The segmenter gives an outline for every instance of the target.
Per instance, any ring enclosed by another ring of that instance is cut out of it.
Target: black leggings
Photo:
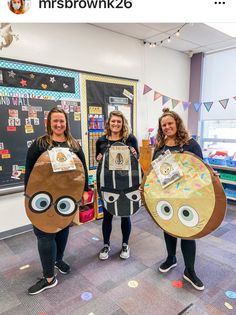
[[[34,232],[37,238],[38,244],[38,249],[43,270],[43,274],[45,278],[50,278],[54,276],[54,270],[55,262],[57,261],[61,261],[63,257],[65,248],[67,243],[69,232],[69,226],[64,229],[56,233],[47,233],[40,230],[35,227],[34,228]]]
[[[110,245],[110,237],[112,229],[112,223],[113,215],[103,208],[103,212],[104,216],[103,219],[102,228],[104,243]],[[131,222],[130,217],[121,217],[121,227],[123,239],[122,238],[122,243],[124,243],[128,244],[129,238],[131,231]]]
[[[194,270],[194,266],[196,253],[196,244],[195,240],[187,240],[181,239],[181,247],[182,253],[184,258],[185,266],[189,271],[193,271]],[[164,236],[167,250],[168,254],[168,258],[172,258],[176,256],[176,254],[177,238],[170,235],[164,232]]]

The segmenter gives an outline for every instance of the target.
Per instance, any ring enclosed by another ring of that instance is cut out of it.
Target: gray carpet
[[[178,266],[165,275],[158,273],[158,266],[166,256],[162,232],[152,220],[144,208],[132,218],[132,231],[130,240],[131,256],[128,260],[120,260],[119,255],[121,244],[120,218],[114,218],[111,240],[111,250],[109,260],[103,261],[98,260],[98,252],[103,246],[101,230],[101,221],[93,221],[80,226],[71,227],[69,240],[64,259],[71,265],[71,273],[67,275],[58,274],[58,285],[35,296],[29,296],[26,291],[41,275],[41,268],[37,251],[36,239],[34,234],[30,232],[0,241],[0,314],[9,315],[105,315],[152,315],[159,314],[168,315],[187,314],[192,315],[203,314],[219,315],[226,314],[236,314],[236,300],[226,297],[225,291],[236,291],[236,206],[232,204],[228,206],[227,216],[219,229],[208,236],[197,241],[197,248],[196,271],[204,283],[206,289],[202,292],[197,291],[182,279],[184,267],[183,259],[178,243],[178,250],[177,254]],[[183,281],[183,288],[174,287],[172,281]],[[234,309],[229,309],[225,306],[225,302],[229,303]],[[21,270],[22,265],[26,268]]]

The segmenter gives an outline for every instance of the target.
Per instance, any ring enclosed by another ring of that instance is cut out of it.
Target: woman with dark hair
[[[87,169],[84,154],[80,145],[71,135],[69,125],[67,114],[62,109],[54,108],[49,113],[47,119],[46,134],[36,139],[32,144],[28,150],[26,160],[25,187],[25,191],[31,173],[38,158],[46,151],[55,147],[68,148],[75,153],[82,163],[85,173],[85,184],[83,198],[86,202],[87,199],[88,181]],[[34,226],[32,226],[38,242],[38,249],[43,271],[43,278],[39,280],[36,284],[29,288],[28,293],[31,295],[37,294],[49,288],[56,286],[58,282],[54,272],[55,266],[62,274],[66,274],[70,272],[70,267],[63,259],[64,251],[67,243],[69,232],[69,226],[67,226],[58,232],[54,233],[47,233]]]
[[[167,150],[174,151],[187,151],[192,153],[196,155],[202,159],[203,158],[201,149],[198,143],[192,138],[189,135],[180,116],[175,112],[165,108],[162,115],[159,119],[158,130],[156,140],[156,146],[153,157],[153,160],[159,157],[163,153]],[[194,266],[196,253],[196,244],[195,240],[187,240],[181,239],[181,248],[183,255],[185,264],[184,279],[191,283],[194,288],[198,290],[203,290],[204,286],[201,280],[197,276],[195,272]],[[168,234],[164,230],[164,236],[168,255],[166,261],[161,264],[159,268],[159,272],[166,273],[177,265],[176,254],[177,238],[172,236]]]
[[[96,145],[96,157],[97,161],[101,161],[104,153],[107,149],[110,146],[116,142],[124,142],[128,146],[135,157],[138,158],[139,153],[137,140],[135,136],[131,134],[129,128],[128,123],[125,117],[122,112],[116,110],[109,113],[109,117],[105,125],[105,134],[97,140]],[[108,259],[110,250],[110,237],[112,229],[112,223],[113,215],[103,208],[103,214],[104,214],[102,226],[104,245],[103,249],[99,252],[99,257],[102,261]],[[130,255],[130,249],[128,245],[129,238],[131,231],[131,222],[130,217],[121,217],[122,243],[122,247],[120,255],[121,259],[127,259]]]

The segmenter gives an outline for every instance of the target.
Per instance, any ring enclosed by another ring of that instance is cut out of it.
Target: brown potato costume
[[[76,168],[75,170],[59,172],[53,172],[51,163],[47,151],[40,156],[35,164],[30,176],[27,186],[26,192],[25,205],[27,215],[34,226],[43,231],[49,233],[55,233],[66,227],[72,222],[78,207],[78,202],[81,200],[84,189],[85,181],[85,175],[83,165],[79,158],[74,153],[73,158]]]
[[[200,238],[210,233],[220,225],[224,217],[226,209],[226,199],[223,188],[218,176],[214,175],[212,168],[207,165],[199,158],[191,153],[177,153],[172,153],[183,172],[183,177],[164,189],[161,186],[157,176],[152,167],[144,178],[142,184],[143,189],[142,198],[147,209],[156,223],[166,232],[172,236],[187,239],[195,239]]]

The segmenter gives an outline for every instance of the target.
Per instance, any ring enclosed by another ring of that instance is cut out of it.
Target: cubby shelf
[[[229,200],[236,201],[236,180],[232,180],[221,178],[220,179],[224,187],[227,199]],[[224,173],[227,173],[234,176],[233,179],[235,178],[236,172],[236,168],[225,165],[208,164],[214,169],[220,171],[227,171]],[[229,185],[231,186],[226,186]]]

